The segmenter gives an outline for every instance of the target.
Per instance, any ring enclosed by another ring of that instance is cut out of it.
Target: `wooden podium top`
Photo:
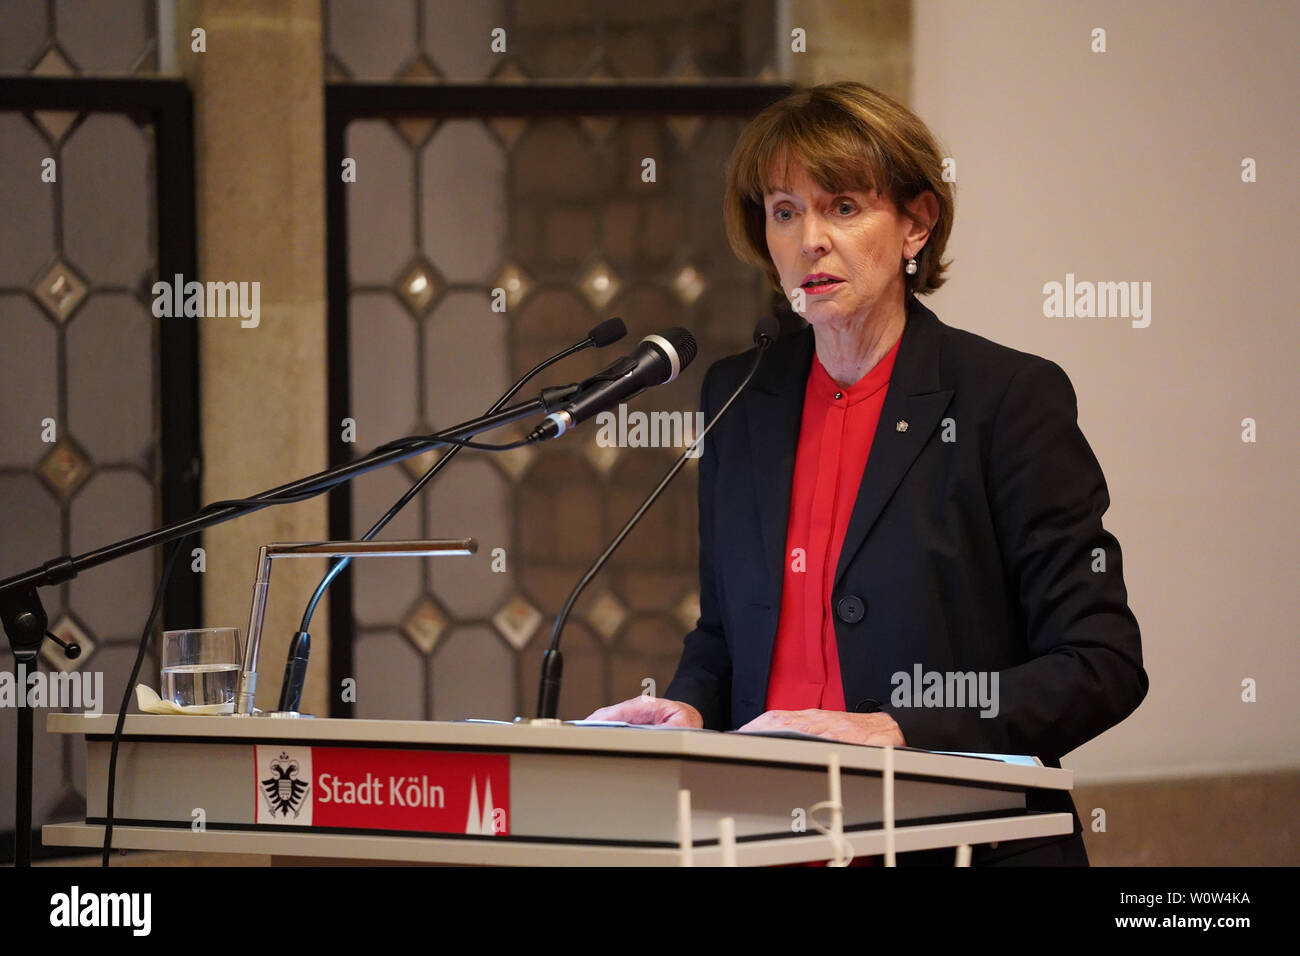
[[[337,719],[286,719],[250,716],[130,715],[125,720],[124,739],[221,743],[299,743],[309,746],[387,746],[399,748],[521,753],[556,752],[691,759],[791,767],[826,769],[832,751],[838,754],[842,772],[878,774],[884,770],[884,748],[807,738],[793,738],[701,730],[602,726],[506,724],[467,722]],[[1007,763],[998,760],[905,748],[894,748],[894,773],[900,777],[944,779],[1017,787],[1069,790],[1074,786],[1072,770]],[[48,714],[47,731],[101,738],[112,737],[117,715]]]

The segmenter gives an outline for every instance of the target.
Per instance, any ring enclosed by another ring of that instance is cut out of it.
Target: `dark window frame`
[[[156,262],[160,280],[179,273],[198,280],[194,132],[192,95],[183,80],[145,78],[101,79],[62,77],[0,76],[0,111],[28,113],[40,110],[147,115],[154,131]],[[165,320],[159,327],[158,403],[160,419],[159,490],[163,524],[181,520],[199,509],[202,471],[197,323]],[[162,610],[163,630],[191,626],[202,617],[201,577],[193,574],[176,574],[168,585]],[[12,861],[14,854],[12,820],[0,822],[0,861]],[[43,847],[38,829],[32,837],[34,859],[85,851]],[[55,554],[29,556],[31,565]],[[192,539],[193,546],[202,546],[201,536]]]

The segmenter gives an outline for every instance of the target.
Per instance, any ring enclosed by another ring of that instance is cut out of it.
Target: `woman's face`
[[[918,254],[928,233],[896,209],[889,199],[873,191],[824,192],[810,177],[803,164],[790,162],[785,189],[764,194],[767,245],[787,297],[810,324],[840,328],[852,326],[874,317],[887,318],[877,306],[903,302],[905,286],[903,267],[907,258]],[[826,273],[841,281],[819,287],[805,287],[807,276]],[[803,287],[803,309],[795,291]]]

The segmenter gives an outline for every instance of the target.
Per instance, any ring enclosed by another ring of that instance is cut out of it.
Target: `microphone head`
[[[752,338],[756,346],[763,347],[771,344],[780,336],[780,322],[773,316],[767,315],[757,321]]]
[[[626,325],[621,318],[615,317],[607,320],[597,325],[589,332],[588,337],[596,347],[602,348],[623,338],[627,333]]]
[[[695,338],[691,332],[681,327],[674,327],[660,334],[677,352],[679,365],[679,371],[685,369],[696,357],[698,353],[698,346]]]

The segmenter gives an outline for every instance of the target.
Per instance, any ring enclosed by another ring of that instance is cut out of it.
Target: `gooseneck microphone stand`
[[[543,654],[538,699],[537,720],[542,721],[556,721],[564,660],[559,648],[563,628],[576,601],[628,535],[681,469],[697,447],[702,447],[705,436],[739,396],[756,372],[767,349],[779,335],[779,324],[774,317],[765,317],[757,323],[753,338],[756,348],[752,364],[741,382],[674,464],[571,591],[555,620],[550,644]]]
[[[37,588],[61,584],[83,571],[139,551],[182,538],[200,530],[276,504],[298,501],[324,492],[371,470],[418,455],[430,448],[449,444],[503,450],[517,445],[481,446],[468,441],[476,434],[532,415],[553,412],[572,397],[577,385],[542,390],[541,397],[510,406],[431,435],[400,439],[382,446],[363,457],[244,499],[215,503],[178,522],[110,544],[78,556],[63,555],[27,571],[0,580],[0,617],[15,659],[15,675],[35,661],[49,624]],[[33,719],[24,685],[17,725],[15,866],[30,866],[31,837]]]
[[[330,584],[351,563],[351,557],[344,557],[337,560],[328,570],[310,598],[304,611],[298,631],[290,642],[277,710],[283,713],[298,712],[310,654],[310,623],[319,602]],[[621,318],[615,317],[602,322],[590,330],[585,338],[542,361],[515,382],[484,414],[490,415],[500,410],[531,379],[560,360],[590,347],[602,348],[626,336],[626,327]],[[457,445],[452,447],[387,510],[359,540],[368,542],[447,465],[457,456],[464,446]]]

